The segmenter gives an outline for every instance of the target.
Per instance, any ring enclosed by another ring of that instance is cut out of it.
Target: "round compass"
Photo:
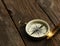
[[[49,34],[50,28],[49,24],[45,21],[40,19],[35,19],[30,21],[27,23],[25,30],[26,28],[26,34],[27,32],[28,36],[35,38],[39,38],[43,37],[47,35],[48,32]]]

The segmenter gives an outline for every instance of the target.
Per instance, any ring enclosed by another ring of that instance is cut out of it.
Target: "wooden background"
[[[26,23],[33,19],[42,19],[48,22],[51,28],[52,31],[53,27],[54,29],[56,25],[60,23],[60,0],[0,0],[0,46],[60,46],[60,32],[57,32],[59,33],[50,39],[48,40],[45,39],[40,41],[33,41],[27,38],[24,33],[24,26],[23,28],[24,24],[25,23]]]

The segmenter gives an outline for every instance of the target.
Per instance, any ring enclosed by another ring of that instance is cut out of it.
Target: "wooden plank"
[[[24,30],[25,32],[24,23],[25,23],[33,19],[42,19],[48,22],[51,27],[51,31],[54,27],[54,25],[53,24],[48,17],[42,10],[39,6],[38,3],[37,4],[35,0],[3,0],[4,4],[7,4],[5,6],[11,17],[14,21],[21,35],[23,40],[25,41],[23,42],[27,45],[25,46],[47,46],[48,42],[53,44],[52,42],[49,42],[50,41],[45,39],[41,41],[33,41],[27,38],[25,35]],[[46,44],[46,42],[47,42],[47,43]]]
[[[1,0],[0,1],[0,46],[25,46],[23,41],[20,36],[18,32],[11,19],[9,15],[4,7],[4,6],[1,1]]]
[[[43,10],[49,17],[53,22],[55,25],[55,26],[59,24],[60,24],[60,0],[37,0],[37,2],[39,5]],[[52,41],[54,45],[55,46],[60,46],[60,32],[58,32],[56,36],[53,38],[52,37]]]
[[[48,15],[55,25],[59,24],[60,22],[59,23],[60,19],[60,2],[59,4],[60,0],[37,0],[37,2],[39,5],[47,15]]]
[[[60,24],[60,0],[53,0],[53,4],[54,4],[51,8],[52,12],[56,15],[54,15],[57,19]]]

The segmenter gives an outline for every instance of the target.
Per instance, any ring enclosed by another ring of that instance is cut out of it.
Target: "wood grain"
[[[60,2],[59,4],[60,0],[36,0],[39,5],[48,16],[53,22],[55,25],[59,24],[60,22]]]
[[[46,39],[39,41],[33,41],[26,37],[24,32],[25,30],[24,24],[28,22],[33,19],[42,19],[48,22],[51,28],[51,31],[54,27],[54,24],[48,17],[45,13],[44,11],[43,13],[43,11],[40,7],[38,3],[37,4],[36,0],[3,0],[3,2],[5,5],[5,7],[13,20],[16,26],[16,27],[20,33],[20,35],[21,35],[24,42],[26,46],[54,46],[53,42],[50,40],[46,40]],[[52,18],[53,18],[53,17],[52,16]],[[48,45],[48,43],[49,43],[49,44]]]
[[[60,24],[60,2],[59,4],[60,0],[36,0],[39,5],[47,15],[53,22],[55,26],[59,24]],[[55,46],[60,46],[60,33],[58,32],[56,36],[53,38],[52,37],[52,41],[54,45]]]
[[[0,1],[0,46],[25,46],[23,41],[20,36],[15,26],[14,25],[14,24],[11,19],[3,4],[1,1],[1,0]]]

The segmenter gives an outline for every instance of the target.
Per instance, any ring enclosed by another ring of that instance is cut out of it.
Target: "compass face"
[[[50,30],[50,28],[47,22],[43,20],[38,19],[34,19],[36,20],[33,20],[27,23],[26,28],[26,33],[30,36],[35,38],[39,38],[45,36],[46,36],[46,35]]]

